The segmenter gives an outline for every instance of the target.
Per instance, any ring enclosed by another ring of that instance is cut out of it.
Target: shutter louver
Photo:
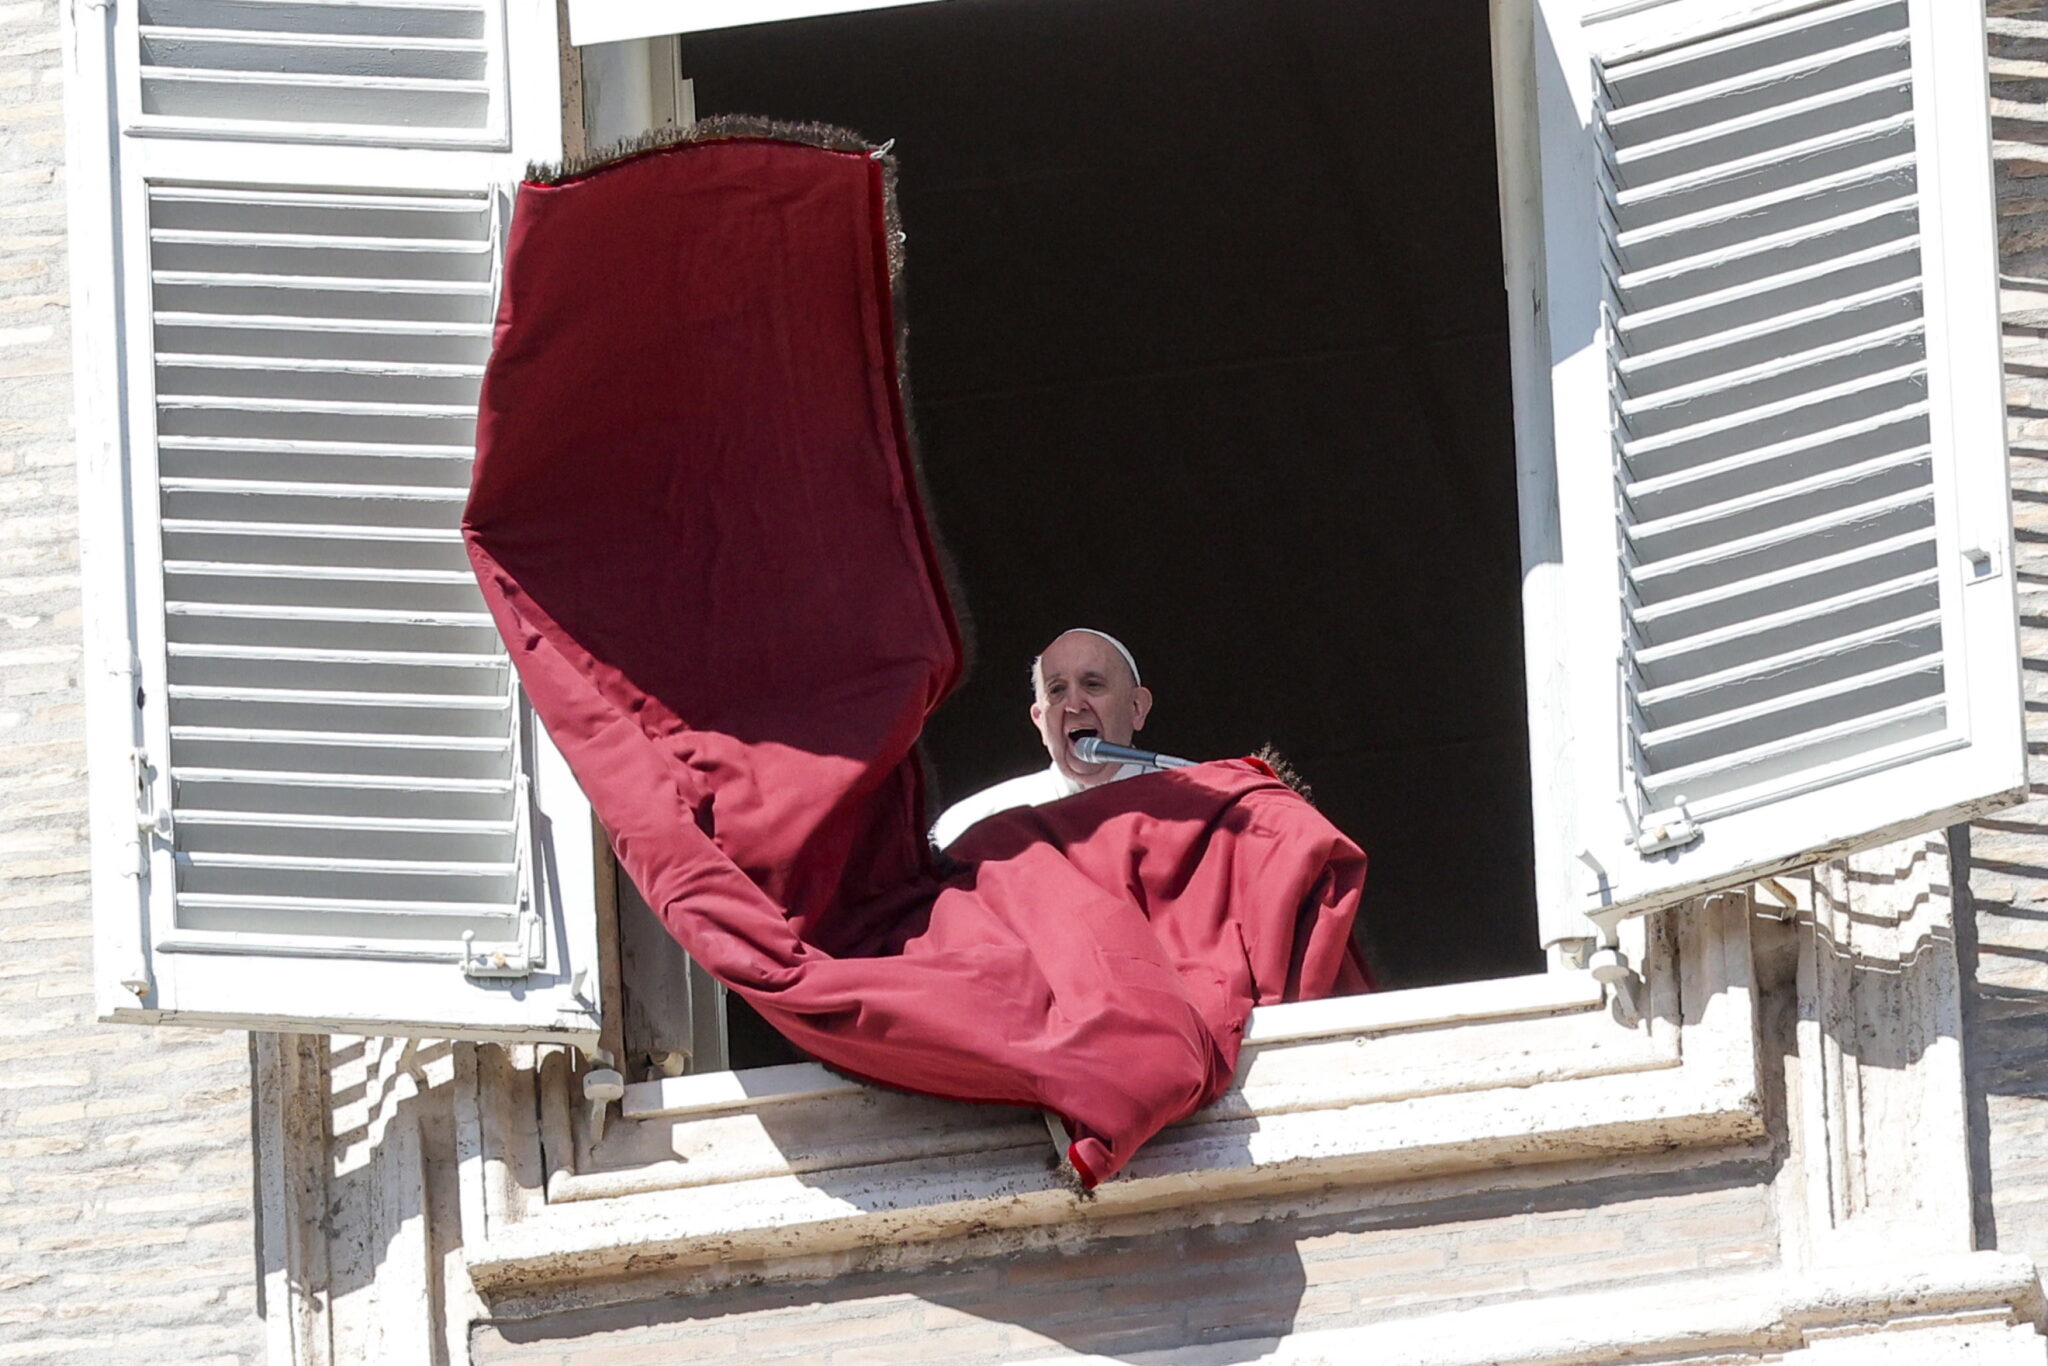
[[[484,0],[138,0],[139,128],[228,135],[252,123],[265,124],[265,136],[432,145],[488,142],[503,135],[504,63],[493,59],[499,14]]]
[[[1621,917],[2007,804],[2024,785],[2005,470],[1982,13],[1940,0],[1537,0],[1544,341],[1551,373],[1544,427],[1555,460],[1559,599],[1567,640],[1560,719],[1531,710],[1538,791],[1568,773],[1570,795],[1539,859],[1545,939],[1578,938]],[[1541,527],[1530,539],[1532,572],[1547,562]]]
[[[513,696],[508,665],[465,562],[456,526],[471,459],[477,390],[488,349],[495,219],[492,196],[296,192],[208,186],[155,186],[148,195],[165,593],[177,923],[181,930],[310,930],[401,942],[523,941]]]
[[[1626,583],[1630,765],[1641,814],[1682,805],[1695,821],[1746,808],[1785,791],[1916,752],[1945,728],[1945,699],[1914,151],[1912,68],[1906,3],[1837,5],[1603,70],[1604,191],[1611,220],[1615,403]]]

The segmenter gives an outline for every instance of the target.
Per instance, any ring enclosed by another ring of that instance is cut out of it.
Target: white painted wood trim
[[[579,50],[583,84],[583,115],[587,147],[604,148],[661,128],[688,127],[695,121],[690,85],[681,76],[680,40],[675,35],[590,45]]]
[[[1943,647],[1958,669],[1952,691],[1978,763],[2016,788],[2025,784],[2024,714],[2017,695],[2021,665],[1999,300],[1999,266],[1986,33],[1982,11],[1921,0],[1915,7],[1915,89],[1926,94],[1918,121],[1922,189],[1919,197],[1929,354],[1946,360],[1930,372],[1930,398],[1949,421],[1953,522],[1942,545],[1953,569],[1943,590],[1959,599],[1953,613],[1963,639]],[[1989,577],[1971,577],[1965,555],[1974,548],[1989,553],[1994,563]]]
[[[569,40],[577,46],[670,35],[933,2],[929,0],[568,0]]]
[[[125,446],[120,467],[126,484],[129,582],[125,594],[135,655],[134,698],[128,699],[149,765],[146,781],[153,810],[170,811],[172,803],[170,724],[155,379],[153,298],[144,160],[124,138],[116,144],[115,188],[120,239],[114,266],[123,312],[120,333]],[[154,992],[143,1004],[154,1007],[176,997],[169,984],[175,976],[156,957],[155,946],[174,929],[176,874],[173,839],[143,833],[145,913]]]
[[[1537,99],[1537,0],[1492,0],[1492,29],[1497,165],[1511,364],[1522,582],[1521,592],[1535,869],[1540,940],[1547,946],[1590,937],[1590,928],[1573,903],[1576,838],[1576,789],[1569,705],[1569,681],[1560,652],[1536,644],[1561,639],[1567,623],[1552,404],[1551,355],[1545,310],[1543,181]]]
[[[509,983],[467,992],[460,1022],[420,1020],[418,1002],[443,1000],[462,982],[460,968],[452,964],[338,959],[300,960],[293,966],[311,973],[277,971],[278,959],[250,959],[211,954],[175,955],[176,989],[183,998],[233,1002],[216,1009],[130,1007],[111,1010],[101,1018],[116,1023],[411,1037],[454,1037],[482,1042],[548,1041],[585,1049],[596,1048],[601,1030],[598,1014],[567,1002],[568,990],[553,972],[538,974],[532,983]],[[543,992],[550,1001],[563,1001],[542,1015],[532,1001]],[[307,982],[317,973],[319,1001],[309,1002]],[[170,971],[171,958],[158,962],[159,971]]]
[[[131,754],[141,742],[135,712],[136,666],[132,635],[132,543],[121,390],[122,323],[116,221],[118,154],[114,118],[112,16],[108,9],[68,3],[62,7],[71,311],[82,593],[97,609],[85,613],[82,691],[85,702],[96,1009],[100,1015],[138,1004],[138,993],[124,983],[141,984],[141,1000],[149,995],[146,853],[137,822]]]
[[[559,31],[555,0],[505,0],[509,127],[507,133],[514,175],[500,174],[494,178],[501,183],[517,178],[526,163],[560,161],[564,148],[561,53],[566,36]]]

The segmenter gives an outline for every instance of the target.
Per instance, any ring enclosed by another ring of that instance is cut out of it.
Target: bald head
[[[1056,767],[1083,786],[1093,786],[1113,778],[1116,765],[1081,763],[1073,754],[1073,741],[1087,734],[1116,744],[1128,744],[1144,724],[1152,702],[1151,692],[1141,684],[1134,657],[1116,638],[1086,627],[1063,632],[1033,662],[1034,698],[1030,717]]]

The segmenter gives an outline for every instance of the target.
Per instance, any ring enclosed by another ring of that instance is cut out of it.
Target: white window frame
[[[1527,651],[1538,882],[1553,970],[1543,975],[1256,1009],[1237,1086],[1220,1102],[1161,1135],[1095,1197],[1091,1213],[1317,1180],[1501,1159],[1503,1153],[1583,1151],[1578,1122],[1597,1115],[1607,1149],[1740,1140],[1760,1132],[1745,896],[1720,897],[1680,915],[1599,927],[1644,967],[1641,1025],[1573,960],[1597,927],[1585,917],[1570,856],[1583,812],[1573,774],[1575,697],[1556,655]],[[834,1250],[871,1240],[880,1219],[891,1219],[892,1237],[940,1236],[974,1224],[1044,1222],[1072,1214],[1072,1201],[1045,1172],[1044,1143],[1032,1121],[860,1087],[811,1064],[648,1081],[627,1087],[617,1123],[593,1127],[577,1109],[568,1060],[538,1064],[541,1146],[519,1183],[497,1186],[492,1239],[472,1253],[472,1271],[484,1285],[616,1270],[628,1257],[771,1256]],[[1545,168],[1541,144],[1590,146],[1576,128],[1545,134],[1535,117],[1538,0],[1493,2],[1504,265],[1509,295],[1527,638],[1559,639],[1570,626],[1546,323],[1543,195],[1580,193],[1569,168]],[[1971,383],[1998,383],[1996,329],[1986,329],[1967,355]],[[479,1114],[507,1103],[480,1082]],[[1511,1040],[1530,1045],[1511,1062],[1493,1052]],[[1756,0],[1729,0],[1731,14],[1756,9]],[[517,1087],[528,1073],[504,1072],[497,1083]]]
[[[615,1112],[588,1101],[570,1053],[479,1054],[460,1079],[466,1201],[485,1237],[465,1247],[470,1275],[485,1293],[547,1297],[563,1283],[644,1266],[803,1256],[887,1242],[921,1243],[984,1227],[1023,1227],[1295,1188],[1616,1152],[1746,1142],[1763,1134],[1747,896],[1731,895],[1616,927],[1622,963],[1640,963],[1642,975],[1588,972],[1574,944],[1553,953],[1548,973],[1259,1008],[1252,1013],[1236,1084],[1218,1102],[1154,1138],[1121,1175],[1081,1202],[1051,1171],[1044,1129],[1029,1113],[921,1099],[849,1081],[814,1063],[708,1073],[628,1084]],[[1533,138],[1503,114],[1501,171],[1507,256],[1518,361],[1547,367],[1548,349],[1532,336],[1539,247]],[[1499,107],[1532,92],[1528,35],[1534,0],[1495,0]],[[1517,389],[1516,424],[1543,423],[1544,440],[1523,446],[1521,469],[1542,474],[1548,455],[1546,384]],[[1538,529],[1525,602],[1535,623],[1557,610],[1541,518],[1524,517]],[[637,67],[645,56],[626,43],[608,45],[600,61]],[[1551,696],[1542,664],[1531,662],[1531,697]],[[1562,754],[1565,729],[1558,724],[1541,735]]]
[[[1563,650],[1525,650],[1539,940],[1556,955],[1576,961],[1593,942],[1612,943],[1617,920],[1874,843],[1965,820],[2023,798],[2025,775],[2019,711],[2009,703],[2018,650],[2003,460],[1983,459],[1956,466],[1954,495],[1941,498],[1940,544],[1951,557],[1984,546],[1997,563],[1975,583],[1944,573],[1944,617],[1966,637],[1947,646],[1952,722],[1940,744],[1912,760],[1714,819],[1707,842],[1674,854],[1637,855],[1619,796],[1621,735],[1610,656],[1619,626],[1613,615],[1613,520],[1605,357],[1559,322],[1545,298],[1555,287],[1574,300],[1604,297],[1599,254],[1572,245],[1599,238],[1589,109],[1538,98],[1541,63],[1586,61],[1588,24],[1609,56],[1677,36],[1669,0],[1587,0],[1582,4],[1492,0],[1504,275],[1509,303],[1525,640],[1566,642]],[[1929,369],[1938,409],[1954,418],[1951,449],[2002,451],[2004,436],[1995,288],[1995,240],[1951,205],[1990,203],[1989,163],[1951,135],[1952,118],[1922,121],[1922,259],[1929,331],[1943,360]],[[570,0],[571,41],[584,44],[673,35],[733,23],[887,7],[888,0],[726,1]],[[1916,85],[1943,92],[1943,108],[1989,104],[1980,44],[1950,42],[1931,5],[1913,0]],[[1819,0],[1685,0],[1686,24],[1712,27],[1814,7]],[[1601,383],[1566,384],[1568,407],[1559,411],[1554,367],[1601,367]],[[1602,452],[1602,460],[1558,461],[1559,441]],[[1565,78],[1571,99],[1585,100],[1584,83]],[[1982,523],[1957,527],[1956,508]],[[1898,820],[1861,812],[1912,812]]]
[[[928,0],[568,0],[569,41],[578,46],[620,42],[740,26],[934,2]]]
[[[1540,154],[1536,123],[1510,112],[1536,108],[1533,37],[1535,0],[1493,0],[1497,147],[1511,350],[1518,379],[1513,392],[1522,537],[1525,636],[1554,639],[1564,620],[1548,371],[1550,348],[1539,327],[1543,274]],[[1571,903],[1571,870],[1563,856],[1575,811],[1565,679],[1556,656],[1525,650],[1536,830],[1555,829],[1560,836],[1535,842],[1539,908],[1565,907],[1560,932],[1541,935],[1558,985],[1545,986],[1541,974],[1373,996],[1264,1007],[1254,1012],[1246,1040],[1289,1037],[1308,1020],[1325,1036],[1367,1032],[1388,1015],[1436,1027],[1494,1019],[1496,998],[1575,1000],[1602,991],[1583,971],[1596,929]],[[583,76],[585,140],[593,149],[611,145],[671,122],[693,122],[687,82],[680,79],[679,35],[721,25],[699,20],[718,11],[688,0],[691,22],[679,25],[677,4],[570,0],[571,31],[564,41],[578,50]],[[690,1056],[715,1061],[715,1069],[692,1068],[689,1076],[629,1085],[620,1113],[628,1122],[660,1117],[692,1095],[785,1096],[860,1095],[870,1090],[813,1067],[726,1069],[723,1039],[696,1038],[704,1013],[693,991],[688,1019],[679,1008],[658,1032],[664,1045],[688,1037]],[[822,0],[832,13],[888,7],[903,1]],[[1641,936],[1628,934],[1614,964],[1626,974],[1641,955],[1627,951]],[[629,888],[621,884],[622,915],[644,914]],[[724,1009],[723,988],[710,981],[715,1013]],[[663,75],[675,76],[679,95],[667,100]],[[782,19],[829,11],[804,7]]]

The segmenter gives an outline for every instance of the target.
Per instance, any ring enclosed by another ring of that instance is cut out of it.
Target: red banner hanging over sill
[[[1075,1169],[1089,1186],[1119,1170],[1146,1139],[1228,1087],[1251,1006],[1363,988],[1347,948],[1366,866],[1362,852],[1261,765],[1236,760],[1147,775],[986,820],[936,861],[925,841],[924,780],[913,748],[925,720],[961,676],[964,653],[920,500],[900,391],[888,166],[850,135],[703,123],[686,140],[522,187],[512,226],[464,535],[483,592],[537,713],[577,774],[629,875],[681,946],[796,1044],[828,1064],[877,1083],[946,1098],[1043,1107],[1066,1121]]]

